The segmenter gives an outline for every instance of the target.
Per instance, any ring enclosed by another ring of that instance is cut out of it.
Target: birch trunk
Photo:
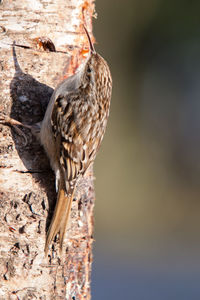
[[[92,169],[80,181],[76,192],[71,214],[71,221],[68,228],[64,244],[63,259],[59,259],[59,245],[55,242],[49,252],[48,258],[44,258],[44,248],[47,229],[51,219],[56,199],[54,175],[50,168],[48,160],[42,148],[27,129],[21,128],[27,138],[27,142],[15,129],[0,125],[0,269],[0,299],[90,299],[90,279],[92,255],[92,243],[94,194]],[[94,5],[92,0],[85,1],[81,0],[26,0],[22,1],[1,1],[0,8],[0,111],[24,123],[32,124],[42,120],[48,102],[54,89],[61,80],[74,72],[83,59],[82,55],[84,47],[88,47],[88,41],[82,27],[83,22],[90,32],[91,31]],[[39,38],[45,36],[52,40],[56,48],[57,52],[46,52]],[[16,46],[12,46],[14,39]]]

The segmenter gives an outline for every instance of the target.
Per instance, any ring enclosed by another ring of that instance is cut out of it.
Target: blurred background
[[[200,300],[200,294],[200,115],[200,1],[134,0],[121,1],[115,0],[96,0],[98,19],[94,21],[94,31],[98,44],[96,48],[109,62],[113,77],[113,93],[110,118],[102,147],[95,164],[96,188],[94,259],[92,277],[92,300],[122,299],[145,300]]]

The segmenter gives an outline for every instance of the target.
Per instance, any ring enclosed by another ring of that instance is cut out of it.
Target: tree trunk
[[[52,215],[56,199],[54,175],[50,168],[48,160],[41,146],[27,129],[20,128],[26,136],[19,134],[18,129],[0,125],[0,273],[0,299],[90,299],[90,278],[92,255],[91,248],[92,244],[94,193],[92,168],[79,182],[73,203],[71,214],[71,220],[67,230],[62,258],[60,257],[58,244],[55,240],[47,258],[44,257],[44,249],[46,234]],[[92,0],[85,1],[81,0],[25,0],[23,1],[1,1],[0,10],[0,111],[24,123],[31,124],[41,121],[54,88],[64,78],[72,74],[84,59],[83,54],[85,47],[88,48],[88,41],[81,24],[84,24],[91,33],[92,27],[92,17],[94,10],[94,5]],[[42,37],[47,37],[52,40],[56,48],[56,53],[52,43]],[[15,46],[11,45],[15,39]]]

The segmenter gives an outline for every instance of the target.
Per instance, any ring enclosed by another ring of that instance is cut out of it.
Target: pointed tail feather
[[[59,238],[60,240],[60,249],[62,252],[62,247],[65,233],[68,221],[70,214],[72,201],[73,197],[73,192],[71,195],[67,196],[63,188],[59,188],[58,196],[57,197],[57,201],[53,216],[47,235],[45,247],[45,256],[47,256],[48,251],[50,243],[51,243],[57,233],[60,232]]]
[[[69,220],[71,209],[73,197],[73,195],[71,195],[69,200],[68,202],[68,206],[66,212],[65,218],[64,221],[64,225],[63,223],[60,229],[59,237],[60,247],[60,254],[62,253],[63,243],[65,234],[67,227],[68,222]]]

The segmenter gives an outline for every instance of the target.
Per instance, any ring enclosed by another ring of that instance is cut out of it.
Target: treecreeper
[[[57,199],[55,209],[53,215],[47,234],[45,246],[45,254],[47,255],[49,247],[55,236],[59,233],[59,241],[61,254],[65,234],[70,214],[73,197],[79,177],[84,175],[86,171],[94,161],[104,135],[109,114],[110,103],[112,90],[112,77],[107,62],[95,50],[89,34],[86,28],[84,27],[90,46],[90,50],[87,58],[74,75],[69,77],[59,84],[54,91],[49,103],[43,120],[40,124],[40,129],[37,135],[49,158],[51,166],[55,173],[55,183],[57,195]],[[3,123],[18,124],[33,129],[33,126],[25,125],[18,122],[12,119],[7,118]]]

